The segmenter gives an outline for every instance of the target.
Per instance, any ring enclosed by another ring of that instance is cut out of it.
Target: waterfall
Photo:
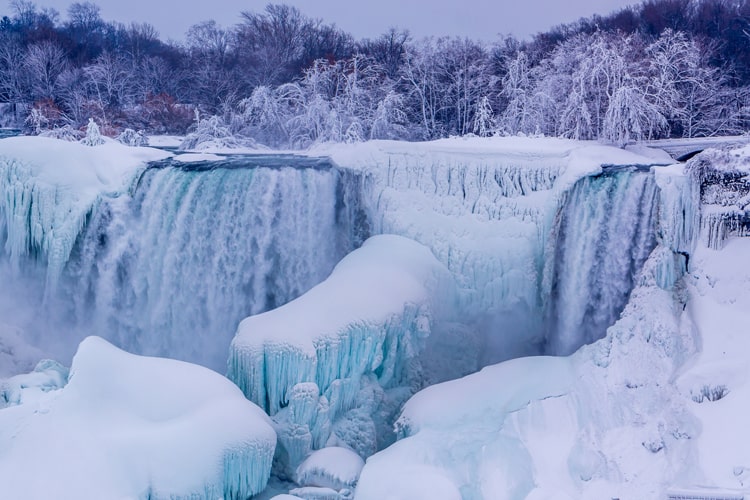
[[[580,179],[568,194],[558,214],[556,237],[552,240],[553,248],[548,254],[546,272],[551,283],[549,292],[547,350],[550,354],[565,355],[572,353],[582,345],[603,337],[607,328],[617,320],[627,302],[637,274],[656,244],[656,232],[658,189],[652,173],[633,170],[620,170]]]
[[[357,177],[326,165],[306,165],[310,160],[286,160],[280,164],[278,155],[275,160],[237,160],[179,167],[167,162],[159,168],[146,169],[132,195],[103,199],[93,210],[83,232],[79,235],[55,299],[69,309],[75,331],[104,336],[124,348],[144,354],[167,356],[200,363],[224,372],[229,343],[241,318],[280,306],[322,281],[342,257],[358,246],[367,235],[367,227],[357,206]]]

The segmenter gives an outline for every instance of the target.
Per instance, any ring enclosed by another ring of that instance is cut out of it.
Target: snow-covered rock
[[[351,489],[355,487],[364,463],[363,459],[356,453],[348,448],[338,447],[328,447],[313,452],[300,464],[296,471],[296,482],[302,486],[328,487],[337,490],[345,488]]]
[[[48,391],[17,405],[0,410],[0,482],[3,486],[3,496],[9,498],[245,498],[261,491],[268,480],[276,438],[267,416],[226,379],[208,369],[172,360],[137,356],[123,352],[99,338],[91,337],[82,342],[73,362],[68,383],[63,388],[47,387]],[[43,370],[24,379],[43,376]]]

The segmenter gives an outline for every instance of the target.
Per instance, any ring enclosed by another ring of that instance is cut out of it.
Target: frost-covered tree
[[[648,101],[642,89],[627,85],[623,85],[617,89],[610,100],[603,126],[602,137],[606,140],[614,143],[622,147],[632,141],[656,138],[668,129],[668,123],[666,119],[660,112],[656,105]]]
[[[487,137],[493,134],[495,130],[495,126],[494,113],[489,98],[486,96],[482,96],[478,101],[476,105],[476,110],[474,114],[474,123],[473,132],[481,137]]]
[[[49,99],[55,99],[58,88],[58,78],[68,67],[68,61],[65,52],[59,44],[51,41],[44,41],[29,46],[24,56],[24,65],[30,85],[31,96],[32,100]]]
[[[99,128],[93,118],[89,118],[89,121],[86,130],[86,135],[81,141],[81,143],[87,146],[97,146],[105,143]]]
[[[519,132],[528,133],[539,128],[537,109],[535,98],[535,88],[531,76],[531,66],[527,54],[521,50],[517,55],[508,62],[505,76],[502,79],[502,88],[501,95],[507,104],[499,120],[500,126],[503,132],[512,135]]]
[[[392,90],[390,90],[378,103],[373,119],[370,135],[370,139],[402,139],[406,137],[408,118],[404,110],[404,99],[402,95]]]

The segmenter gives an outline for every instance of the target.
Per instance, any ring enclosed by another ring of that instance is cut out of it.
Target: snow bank
[[[312,449],[342,443],[366,457],[378,448],[377,440],[388,439],[392,415],[403,400],[424,383],[417,359],[434,325],[451,316],[455,306],[455,286],[449,273],[425,247],[405,238],[391,235],[372,237],[338,264],[328,279],[297,299],[274,310],[247,318],[241,322],[231,346],[228,373],[250,400],[265,408],[277,423],[280,441],[288,455],[286,463],[294,468]]]
[[[148,148],[131,148],[110,140],[100,146],[88,147],[81,144],[41,137],[15,137],[0,140],[0,192],[4,196],[0,201],[0,236],[4,235],[4,251],[17,267],[26,256],[38,257],[46,263],[48,268],[47,280],[49,285],[55,284],[69,256],[75,241],[97,199],[104,194],[115,194],[125,192],[147,162],[164,158],[168,153]]]
[[[746,445],[750,440],[750,430],[747,425],[747,416],[750,411],[750,367],[747,361],[750,357],[750,338],[747,327],[750,323],[750,269],[747,264],[750,247],[750,238],[729,238],[720,252],[700,246],[691,259],[691,272],[687,279],[689,296],[687,311],[700,334],[701,350],[676,380],[677,388],[686,400],[690,411],[699,419],[701,432],[695,437],[697,466],[701,473],[683,478],[683,482],[674,486],[691,487],[706,485],[750,492],[750,451]]]
[[[13,498],[245,498],[263,490],[268,478],[275,445],[275,436],[268,419],[260,409],[246,400],[235,386],[214,372],[201,367],[171,360],[136,356],[121,351],[99,338],[89,337],[81,343],[72,365],[69,382],[61,389],[50,391],[22,404],[0,410],[0,479],[5,497]]]

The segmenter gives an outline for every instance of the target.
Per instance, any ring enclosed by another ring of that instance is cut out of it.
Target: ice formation
[[[89,148],[77,143],[37,137],[17,137],[0,140],[0,240],[2,252],[16,268],[20,268],[26,258],[37,258],[47,265],[46,279],[49,287],[54,287],[67,262],[79,233],[86,223],[86,219],[98,199],[107,194],[116,195],[126,192],[137,172],[145,168],[147,162],[163,158],[169,154],[157,150],[142,148],[127,148],[112,140],[102,147]]]
[[[450,320],[456,306],[455,285],[450,274],[423,246],[400,236],[380,235],[370,239],[340,262],[326,280],[302,296],[277,309],[242,320],[231,346],[228,373],[250,400],[262,407],[273,417],[285,455],[283,462],[294,468],[314,449],[340,443],[356,450],[364,458],[392,440],[390,427],[394,413],[406,398],[425,383],[418,357],[426,342],[435,325]]]
[[[327,487],[338,491],[345,488],[351,489],[355,487],[364,464],[363,459],[351,449],[340,447],[327,447],[314,452],[299,465],[296,471],[295,481],[302,486]]]
[[[623,314],[605,339],[569,359],[575,377],[602,379],[602,384],[574,384],[572,389],[533,392],[534,402],[507,416],[508,404],[482,407],[495,416],[500,442],[478,431],[451,470],[445,433],[457,430],[435,422],[420,428],[421,416],[400,422],[403,439],[383,453],[387,458],[416,453],[384,485],[377,456],[364,470],[362,496],[376,483],[380,493],[446,499],[490,497],[504,489],[543,497],[558,478],[572,497],[598,491],[590,484],[610,485],[629,468],[604,464],[592,450],[616,448],[614,425],[599,433],[598,418],[633,427],[636,416],[616,409],[615,399],[629,400],[631,390],[683,406],[666,388],[674,373],[674,352],[693,352],[686,327],[675,319],[684,304],[683,274],[693,266],[695,241],[719,242],[746,232],[743,151],[732,153],[732,164],[715,171],[692,164],[648,170],[666,159],[644,147],[630,152],[575,141],[516,138],[449,140],[420,144],[379,141],[354,145],[322,146],[309,155],[330,155],[332,161],[283,155],[183,155],[144,170],[143,160],[163,157],[164,152],[106,144],[97,148],[25,138],[0,142],[0,243],[0,279],[9,272],[18,291],[43,272],[47,309],[74,322],[51,321],[41,332],[53,331],[69,345],[90,329],[135,352],[176,356],[218,368],[224,364],[227,346],[239,319],[248,315],[232,347],[229,374],[250,398],[272,414],[280,438],[279,461],[289,478],[312,450],[328,446],[348,447],[364,458],[394,440],[390,425],[404,401],[425,384],[459,377],[497,361],[543,352],[568,353],[598,338]],[[554,456],[571,458],[577,477],[556,472],[542,480],[528,470],[547,470],[539,458],[543,439],[569,440],[571,433],[543,434],[558,414],[576,433],[577,451]],[[503,376],[515,381],[490,389],[498,401],[523,400],[530,385],[514,382],[527,370],[547,372],[566,388],[569,372],[546,358]],[[691,427],[665,410],[663,423],[648,429],[641,448],[658,449],[672,430]],[[369,234],[394,233],[423,244],[382,235],[345,258],[325,282],[306,293]],[[657,373],[651,379],[625,373],[638,351]],[[577,412],[581,401],[604,400],[603,410],[593,416]],[[524,457],[510,465],[500,450],[506,447]],[[728,181],[736,187],[734,195],[710,186]],[[487,442],[486,461],[471,443]],[[326,495],[309,486],[297,496]],[[4,303],[6,291],[0,290],[0,312],[14,308]],[[436,453],[436,460],[424,460],[424,449]],[[496,466],[511,473],[491,475]],[[662,415],[650,406],[642,414]],[[57,166],[55,154],[69,159]],[[23,333],[15,324],[4,330]],[[424,448],[409,444],[424,439]]]
[[[707,225],[705,212],[715,212],[716,199],[732,200],[730,212],[750,190],[744,183],[703,182],[717,171],[736,172],[745,164],[742,150],[729,153],[707,152],[687,164],[652,169],[657,188],[656,244],[634,280],[634,288],[618,321],[608,329],[606,337],[565,358],[531,357],[504,362],[462,379],[426,388],[408,401],[397,424],[401,440],[368,460],[355,493],[358,500],[382,498],[434,498],[416,485],[446,482],[465,499],[518,499],[683,498],[742,498],[750,484],[748,471],[747,426],[742,423],[747,410],[747,357],[750,347],[741,330],[747,323],[749,271],[744,263],[750,242],[740,231],[726,231],[720,253]],[[412,468],[428,467],[430,477],[414,479]]]
[[[487,364],[523,355],[573,350],[584,343],[601,337],[623,308],[634,276],[653,245],[652,212],[630,214],[627,210],[640,208],[639,201],[647,207],[656,190],[648,173],[633,171],[671,162],[643,147],[637,153],[589,143],[552,139],[508,138],[481,139],[476,138],[413,144],[383,141],[313,151],[317,154],[329,154],[338,165],[367,173],[363,196],[374,233],[392,233],[407,236],[429,247],[437,258],[452,271],[460,288],[462,310],[471,323],[471,331],[480,332],[479,365],[453,371],[452,377],[461,376]],[[603,290],[596,284],[606,277],[612,279],[617,290],[605,300],[611,304],[592,329],[573,331],[580,320],[594,317],[587,304],[596,297],[586,296]],[[598,256],[617,250],[601,270],[591,270],[588,261],[563,262],[559,265],[576,265],[575,269],[554,268],[554,251],[557,247],[562,261],[588,249]],[[586,281],[585,289],[578,291],[578,299],[560,309],[548,310],[555,305],[551,284],[558,275],[571,287]],[[563,221],[587,216],[587,221],[574,220],[583,238],[566,245],[563,233],[553,231],[561,223],[557,217],[562,209]],[[560,346],[553,337],[558,334],[570,337]],[[562,332],[554,324],[561,319],[569,324]],[[602,231],[585,231],[589,224],[598,224]],[[609,196],[616,189],[618,196],[611,200]],[[556,247],[555,235],[562,240]]]
[[[27,394],[35,385],[43,393],[29,394],[15,406],[0,410],[0,481],[8,498],[121,498],[179,499],[184,498],[246,498],[263,490],[269,476],[276,438],[267,416],[243,397],[241,391],[223,377],[205,368],[173,360],[141,357],[123,352],[99,338],[89,337],[82,342],[74,359],[66,386],[58,388],[64,377],[54,366],[41,367],[23,380]],[[57,372],[57,377],[43,375]]]

